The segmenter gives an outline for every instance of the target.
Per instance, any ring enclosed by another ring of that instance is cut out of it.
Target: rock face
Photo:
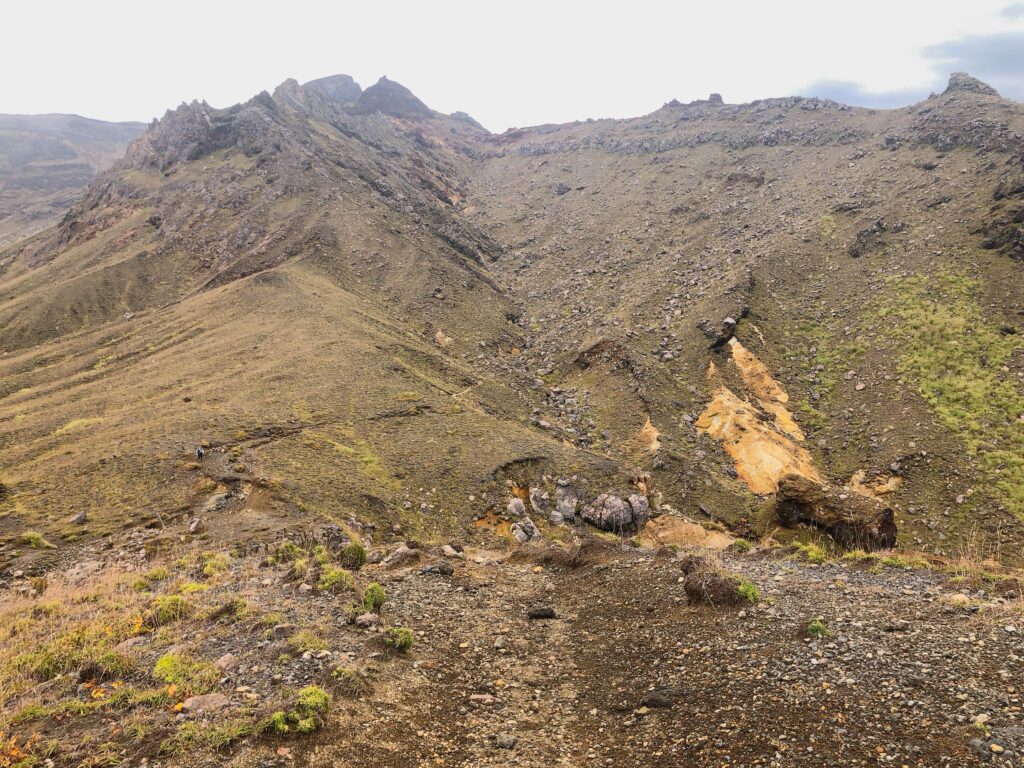
[[[896,529],[893,510],[877,499],[854,493],[842,493],[800,475],[790,474],[780,480],[776,498],[776,513],[782,525],[793,526],[800,524],[811,525],[825,531],[843,547],[870,550],[893,548],[896,544]]]
[[[433,112],[409,90],[400,84],[382,77],[377,83],[364,91],[355,102],[347,109],[351,114],[360,115],[372,114],[376,112],[399,118],[428,118],[433,116]]]
[[[999,95],[996,89],[964,72],[951,73],[945,93],[949,93],[957,91],[962,91],[997,96]]]
[[[650,519],[650,505],[646,498],[637,494],[631,495],[628,500],[606,493],[597,497],[594,502],[585,506],[581,513],[583,519],[602,530],[620,532],[641,530]]]
[[[578,503],[578,496],[574,488],[565,481],[559,481],[556,490],[556,512],[561,515],[562,519],[567,522],[571,522],[575,520],[576,510]]]
[[[358,100],[363,91],[357,82],[349,75],[340,74],[310,81],[302,85],[304,89],[316,91],[328,99],[343,106],[352,104]]]

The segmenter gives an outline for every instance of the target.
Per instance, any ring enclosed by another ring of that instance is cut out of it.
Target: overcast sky
[[[185,100],[204,99],[218,108],[241,101],[290,77],[301,81],[347,72],[366,88],[383,74],[407,86],[431,107],[442,112],[467,111],[491,130],[595,117],[626,117],[648,113],[674,97],[685,102],[719,91],[729,103],[790,94],[826,96],[865,106],[900,106],[942,89],[950,71],[965,70],[1013,98],[1024,99],[1024,0],[904,0],[732,2],[568,2],[563,0],[368,2],[290,0],[276,3],[178,0],[160,3],[94,0],[69,2],[6,2],[0,11],[4,31],[0,54],[0,113],[71,112],[102,119],[146,121]]]

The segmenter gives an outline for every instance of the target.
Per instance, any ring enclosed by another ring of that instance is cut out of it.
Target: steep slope
[[[0,115],[0,245],[54,223],[98,172],[106,169],[122,156],[128,143],[146,130],[143,123],[112,123],[71,115],[52,114],[48,115]]]
[[[505,514],[507,480],[538,516],[570,476],[581,505],[609,490],[626,499],[639,488],[650,502],[757,537],[797,520],[869,547],[899,540],[950,554],[965,545],[1018,558],[1024,516],[1019,272],[1013,236],[992,243],[993,221],[1012,230],[1019,193],[1021,109],[965,76],[954,76],[946,92],[905,110],[879,113],[801,97],[727,106],[718,98],[686,105],[672,102],[644,118],[534,128],[493,136],[464,118],[441,116],[386,77],[365,92],[343,75],[301,86],[293,81],[227,110],[193,102],[169,113],[129,148],[124,160],[93,183],[58,226],[0,254],[0,344],[3,348],[4,527],[11,537],[27,527],[80,536],[66,520],[85,510],[91,534],[201,507],[207,482],[264,482],[285,520],[317,517],[434,532]],[[187,456],[202,441],[230,458],[228,476],[204,479]],[[617,502],[601,497],[591,519],[611,521]]]
[[[86,189],[57,224],[0,251],[0,765],[767,765],[1019,765],[1022,672],[1018,661],[1024,522],[1024,338],[1020,326],[1024,108],[962,74],[944,92],[910,108],[883,113],[800,97],[729,106],[720,98],[666,106],[644,117],[488,133],[463,112],[444,117],[386,78],[364,91],[346,75],[279,87],[226,110],[192,102],[167,113]]]
[[[958,74],[945,92],[907,109],[879,113],[801,97],[728,106],[715,99],[684,105],[673,102],[645,118],[539,127],[494,137],[492,153],[474,171],[468,215],[507,248],[493,268],[509,291],[524,298],[530,330],[526,364],[569,390],[586,390],[611,444],[625,442],[649,414],[663,444],[659,488],[694,515],[699,506],[736,524],[758,524],[757,503],[742,499],[748,484],[735,478],[734,461],[692,427],[715,393],[709,361],[741,397],[753,400],[723,342],[734,333],[782,384],[805,440],[800,440],[832,483],[843,485],[858,471],[886,485],[893,474],[901,484],[890,494],[904,542],[947,549],[978,535],[1014,557],[1020,552],[1024,447],[1022,429],[1021,265],[1017,255],[1019,187],[1024,110]],[[581,350],[602,349],[597,366],[581,364]]]
[[[459,164],[483,132],[464,121],[438,117],[410,121],[390,114],[386,97],[373,114],[353,115],[322,93],[291,82],[226,111],[195,103],[171,112],[130,147],[124,160],[94,182],[57,227],[20,243],[0,257],[0,343],[3,348],[3,495],[0,528],[11,537],[7,555],[17,552],[17,534],[23,528],[42,528],[52,535],[86,537],[197,511],[219,483],[232,490],[253,482],[265,486],[284,526],[328,518],[342,525],[438,533],[504,506],[505,467],[540,457],[565,471],[584,466],[595,481],[618,472],[618,464],[601,456],[577,453],[530,422],[530,381],[514,364],[521,338],[516,308],[496,285],[484,266],[495,258],[492,239],[457,216],[463,196]],[[208,469],[191,463],[192,448],[203,442],[227,460]],[[84,511],[86,526],[67,522]]]

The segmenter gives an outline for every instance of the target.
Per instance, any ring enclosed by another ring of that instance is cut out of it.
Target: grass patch
[[[150,611],[145,622],[152,627],[158,627],[178,621],[190,615],[193,611],[193,605],[180,595],[166,595],[155,598],[151,604]]]
[[[814,543],[796,543],[796,556],[801,557],[814,564],[822,564],[828,561],[829,556],[826,550],[822,547]]]
[[[184,654],[165,653],[156,663],[152,672],[152,677],[169,685],[186,695],[202,694],[211,691],[220,680],[220,671],[210,662]]]
[[[376,582],[372,582],[364,589],[363,604],[366,610],[370,612],[378,613],[387,600],[386,593],[382,585]]]
[[[743,578],[737,588],[737,592],[743,599],[752,604],[757,604],[760,600],[760,593],[756,585]]]
[[[34,530],[28,530],[20,534],[18,538],[19,544],[36,549],[56,549],[56,546],[45,538],[42,533]]]
[[[806,631],[809,636],[816,637],[826,637],[832,634],[825,623],[822,617],[814,617],[809,623],[806,628]]]
[[[1002,370],[1024,351],[1024,335],[1003,333],[981,310],[981,282],[953,272],[941,272],[937,275],[912,277],[897,283],[893,297],[882,308],[890,323],[891,332],[901,343],[900,371],[916,383],[918,391],[946,427],[963,441],[968,453],[989,480],[988,494],[1024,521],[1024,429],[1019,418],[1024,414],[1024,392],[1013,376]]]
[[[323,592],[336,593],[355,590],[355,585],[354,578],[350,572],[344,569],[327,564],[322,567],[320,573],[320,577],[317,586],[318,590]]]
[[[100,423],[104,420],[102,417],[91,417],[72,420],[56,430],[53,434],[59,436],[81,429],[88,426]]]
[[[326,717],[332,703],[332,699],[329,693],[319,686],[311,685],[300,690],[288,709],[274,712],[268,720],[267,727],[277,734],[291,733],[311,733],[322,728],[326,721]]]
[[[319,635],[309,630],[301,630],[293,635],[288,639],[288,643],[294,652],[301,653],[325,650],[328,648],[328,643]]]
[[[403,653],[407,651],[413,646],[414,638],[412,631],[407,628],[401,627],[389,627],[384,633],[383,639],[386,646]]]

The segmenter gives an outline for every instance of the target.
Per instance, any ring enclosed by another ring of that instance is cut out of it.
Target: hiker
[[[205,450],[201,445],[196,447],[195,453],[197,461],[202,462],[205,455]]]

